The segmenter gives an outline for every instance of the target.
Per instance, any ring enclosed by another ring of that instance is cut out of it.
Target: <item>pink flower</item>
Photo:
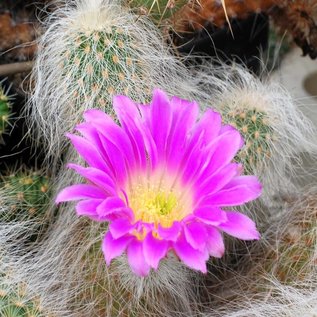
[[[127,258],[133,272],[141,276],[149,274],[151,268],[157,269],[161,260],[170,252],[174,252],[186,265],[193,269],[206,272],[206,262],[210,256],[220,257],[224,254],[223,232],[243,240],[250,240],[259,238],[254,222],[244,215],[236,211],[224,211],[222,207],[237,206],[257,198],[261,192],[261,186],[255,176],[241,176],[242,166],[232,161],[234,157],[243,144],[242,136],[231,126],[221,124],[221,115],[208,109],[198,121],[199,108],[196,103],[174,97],[170,99],[161,90],[155,90],[152,103],[148,105],[138,105],[125,96],[114,97],[114,108],[121,125],[116,124],[111,117],[99,110],[89,110],[84,113],[85,122],[78,125],[76,129],[82,136],[67,134],[78,152],[87,163],[88,168],[73,164],[68,165],[86,179],[89,183],[70,186],[61,191],[55,202],[79,200],[76,207],[77,215],[89,216],[92,220],[109,222],[109,229],[104,238],[102,247],[106,263],[110,264],[111,260],[127,251]]]

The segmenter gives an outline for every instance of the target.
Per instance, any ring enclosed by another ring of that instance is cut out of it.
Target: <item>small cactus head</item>
[[[10,277],[3,273],[0,276],[0,317],[43,317],[45,316],[38,304],[37,300],[30,299],[30,297],[24,284],[17,285],[10,283]]]
[[[228,107],[224,107],[222,113],[224,122],[237,128],[244,138],[245,145],[237,155],[236,160],[241,163],[242,163],[245,169],[246,173],[252,173],[254,167],[260,168],[271,155],[271,143],[274,137],[273,129],[269,124],[268,116],[264,111],[260,111],[255,108],[243,108],[231,109]]]
[[[93,30],[84,32],[80,32],[73,34],[74,37],[72,42],[64,53],[64,63],[63,68],[65,75],[69,80],[73,93],[73,98],[75,105],[80,104],[84,101],[89,102],[93,102],[95,106],[102,108],[111,109],[111,99],[114,94],[119,94],[132,95],[136,93],[133,83],[136,79],[142,80],[142,73],[141,68],[135,56],[134,51],[137,47],[133,42],[127,30],[114,26],[110,26],[102,30]]]
[[[49,185],[47,177],[38,172],[30,171],[23,172],[23,170],[3,177],[0,186],[2,202],[5,212],[1,213],[0,216],[1,221],[25,220],[37,217],[44,217],[49,195],[48,194]]]

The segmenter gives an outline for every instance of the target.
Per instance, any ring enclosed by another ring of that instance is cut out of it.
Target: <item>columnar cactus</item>
[[[70,81],[73,94],[73,107],[78,109],[83,102],[93,102],[98,106],[107,109],[111,114],[111,99],[114,94],[134,95],[142,92],[138,91],[139,87],[134,87],[133,82],[142,80],[142,69],[138,63],[134,53],[136,49],[136,42],[133,43],[128,30],[113,26],[105,29],[86,32],[79,32],[74,36],[73,41],[64,53],[65,58],[63,67],[66,78]]]
[[[30,126],[37,126],[36,137],[45,143],[48,156],[59,158],[67,146],[65,133],[70,130],[81,120],[84,111],[91,108],[100,108],[111,114],[111,102],[114,94],[124,94],[141,103],[147,103],[153,89],[157,87],[165,88],[169,93],[178,94],[179,81],[184,81],[184,89],[185,95],[181,94],[184,99],[190,95],[190,90],[195,90],[194,86],[189,87],[186,81],[189,76],[185,67],[173,56],[169,52],[156,26],[149,20],[132,13],[128,9],[108,0],[80,1],[76,0],[73,6],[62,7],[54,12],[49,21],[49,27],[42,37],[33,75],[36,83],[35,90],[28,108]]]

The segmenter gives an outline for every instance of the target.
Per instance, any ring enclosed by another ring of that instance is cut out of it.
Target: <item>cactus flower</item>
[[[87,167],[72,164],[68,165],[87,180],[87,184],[78,184],[67,187],[60,192],[56,199],[56,203],[79,200],[76,206],[77,215],[88,217],[95,221],[109,222],[109,226],[103,240],[102,247],[107,265],[115,258],[126,252],[129,264],[133,272],[140,276],[147,276],[151,269],[158,269],[160,261],[171,251],[191,269],[207,272],[206,263],[210,256],[221,257],[224,252],[223,232],[240,239],[247,240],[259,239],[259,235],[254,222],[246,216],[228,207],[234,207],[255,199],[261,194],[261,186],[256,177],[241,175],[242,165],[234,162],[233,158],[243,145],[243,140],[239,132],[230,125],[222,125],[221,116],[216,112],[208,109],[199,119],[199,109],[198,104],[174,97],[169,99],[163,91],[155,89],[152,102],[148,105],[138,105],[125,96],[114,96],[113,106],[120,123],[120,126],[108,115],[101,111],[92,109],[85,112],[84,116],[85,122],[78,125],[75,130],[82,135],[69,134],[67,135],[80,155],[87,163]]]

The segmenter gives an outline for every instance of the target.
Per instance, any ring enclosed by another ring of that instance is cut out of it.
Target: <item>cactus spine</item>
[[[261,167],[265,159],[269,158],[271,155],[270,143],[273,139],[273,129],[270,127],[267,114],[263,111],[259,111],[256,109],[249,109],[241,107],[240,109],[232,110],[228,107],[224,109],[222,114],[224,122],[230,124],[238,129],[244,138],[245,144],[242,150],[237,154],[236,159],[238,162],[242,163],[247,174],[252,173],[253,167]]]
[[[10,104],[10,99],[5,93],[1,86],[0,87],[0,139],[1,141],[2,137],[6,130],[8,126],[8,120],[10,112],[11,107]]]
[[[38,217],[43,218],[45,217],[45,208],[49,200],[48,189],[48,178],[40,174],[39,172],[29,171],[24,172],[20,171],[15,174],[11,174],[8,176],[4,176],[0,185],[0,189],[2,201],[4,207],[4,212],[0,214],[1,221],[7,221],[24,220]]]
[[[283,283],[291,285],[308,279],[316,273],[316,266],[317,260],[316,256],[317,244],[317,210],[316,189],[308,191],[309,194],[295,202],[288,211],[288,219],[282,216],[274,237],[275,245],[268,253],[263,262],[265,271],[275,276]]]
[[[25,285],[11,285],[8,275],[2,273],[0,276],[0,315],[3,317],[44,317],[45,315],[41,310],[39,303],[36,299],[30,299],[27,293]]]
[[[109,113],[113,94],[122,94],[129,95],[137,93],[136,87],[133,87],[133,83],[136,79],[141,80],[142,76],[141,69],[134,55],[136,43],[133,44],[127,30],[113,26],[100,31],[80,32],[73,39],[75,45],[71,44],[67,49],[64,54],[65,59],[63,68],[72,86],[74,105],[77,109],[82,102],[92,102],[102,108],[106,108]]]

